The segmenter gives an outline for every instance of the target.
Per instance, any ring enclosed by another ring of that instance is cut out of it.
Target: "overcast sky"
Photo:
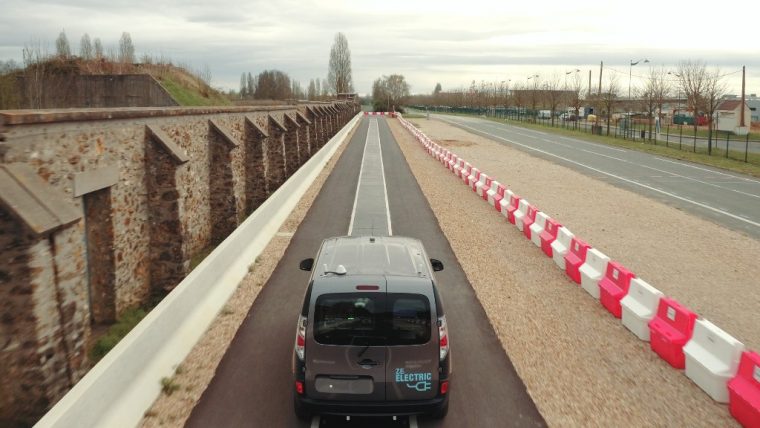
[[[399,73],[405,75],[415,93],[429,93],[439,81],[445,90],[467,86],[473,80],[524,82],[533,73],[547,79],[579,68],[586,83],[589,69],[597,86],[600,60],[605,62],[605,73],[619,73],[619,84],[627,90],[630,61],[648,57],[650,63],[633,66],[633,86],[651,65],[675,68],[680,60],[702,60],[724,72],[729,92],[739,93],[741,85],[741,65],[747,65],[747,93],[760,93],[760,32],[756,21],[760,15],[760,1],[680,2],[671,0],[618,2],[614,0],[517,1],[435,0],[317,1],[307,0],[265,1],[95,0],[41,1],[2,0],[0,11],[0,58],[20,61],[23,45],[35,39],[47,44],[52,53],[57,34],[64,28],[75,52],[84,33],[101,38],[105,46],[116,46],[123,30],[130,33],[138,54],[162,55],[195,68],[210,66],[213,86],[238,89],[241,72],[257,73],[264,69],[281,69],[307,87],[309,78],[326,76],[329,51],[336,31],[347,35],[352,54],[354,86],[359,93],[370,92],[372,81],[383,74]]]

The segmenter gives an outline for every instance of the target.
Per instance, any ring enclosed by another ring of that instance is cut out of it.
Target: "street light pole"
[[[642,61],[644,61],[644,63],[649,63],[649,59],[640,59],[636,61],[631,60],[630,62],[629,71],[629,76],[628,95],[628,99],[630,103],[631,95],[631,83],[632,71],[632,67],[636,65]]]

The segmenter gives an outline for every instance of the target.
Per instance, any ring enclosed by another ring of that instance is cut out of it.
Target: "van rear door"
[[[436,307],[430,278],[396,278],[388,280],[388,290],[386,294],[386,306],[388,327],[386,377],[386,401],[410,400],[420,400],[434,398],[437,394],[439,379],[439,351]]]
[[[313,288],[305,350],[306,368],[306,392],[308,396],[318,399],[342,401],[381,401],[385,400],[386,348],[385,312],[386,304],[386,282],[382,276],[331,277],[328,283],[316,284]]]

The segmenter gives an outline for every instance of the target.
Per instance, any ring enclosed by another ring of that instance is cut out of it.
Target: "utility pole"
[[[598,95],[601,96],[602,88],[602,83],[603,65],[603,61],[601,61],[600,65],[600,69],[599,84]]]
[[[741,127],[745,127],[745,66],[743,66],[742,69],[742,86],[741,101],[740,112],[741,110],[740,119],[740,125]]]
[[[592,77],[592,71],[590,70],[589,69],[588,87],[589,88],[588,91],[589,98],[591,97],[592,91],[591,83]]]

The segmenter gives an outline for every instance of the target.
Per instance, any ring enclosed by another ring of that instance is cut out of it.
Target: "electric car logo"
[[[428,391],[432,389],[432,373],[409,373],[405,372],[404,368],[395,368],[395,379],[396,383],[404,383],[407,388],[422,392]]]

